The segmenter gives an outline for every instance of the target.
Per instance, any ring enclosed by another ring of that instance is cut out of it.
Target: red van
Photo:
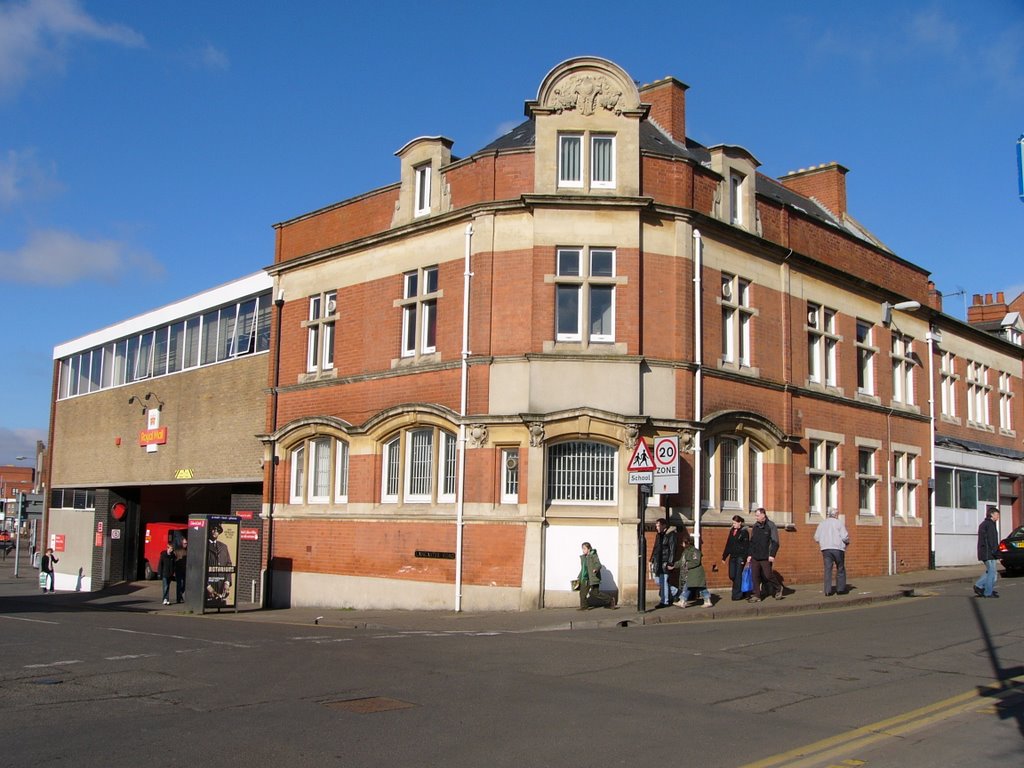
[[[159,522],[153,522],[146,525],[144,541],[144,559],[143,566],[144,578],[148,580],[158,578],[157,570],[160,556],[169,541],[177,551],[182,547],[182,540],[187,539],[188,531],[187,526],[181,523]]]

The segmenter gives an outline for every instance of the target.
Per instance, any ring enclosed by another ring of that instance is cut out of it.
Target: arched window
[[[457,441],[454,434],[437,427],[425,426],[406,430],[388,440],[383,447],[381,501],[387,503],[451,503],[455,501],[456,489],[456,475]]]
[[[720,435],[704,441],[703,464],[702,502],[705,508],[724,513],[748,512],[753,508],[764,506],[763,489],[763,451],[751,440],[745,436]]]
[[[347,443],[329,436],[319,435],[308,438],[292,448],[290,455],[290,502],[294,504],[326,504],[331,502],[346,503],[348,491],[348,467],[349,449]]]
[[[614,504],[616,500],[616,478],[617,450],[612,446],[590,441],[570,441],[551,445],[548,449],[547,472],[547,493],[549,504]]]

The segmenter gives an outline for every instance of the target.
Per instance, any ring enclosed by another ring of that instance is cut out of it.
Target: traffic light
[[[19,509],[20,519],[27,519],[28,513],[29,500],[27,495],[22,491],[20,499],[20,504]]]

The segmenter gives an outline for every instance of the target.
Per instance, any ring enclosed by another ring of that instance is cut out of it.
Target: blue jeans
[[[675,602],[678,599],[680,590],[670,584],[670,575],[667,573],[657,576],[659,585],[659,592],[660,604],[665,605]]]
[[[693,591],[699,591],[700,600],[701,599],[706,603],[711,602],[711,593],[707,587],[687,587],[685,583],[681,591],[682,595],[681,596],[684,602],[690,599]]]
[[[985,568],[985,572],[979,580],[975,583],[975,587],[983,591],[985,597],[990,597],[994,590],[997,577],[996,566],[997,560],[993,559],[984,561]]]

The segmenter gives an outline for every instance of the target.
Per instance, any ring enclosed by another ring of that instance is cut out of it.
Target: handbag
[[[571,587],[572,591],[579,591],[580,587],[580,584],[579,579],[572,579],[571,582]]]
[[[741,579],[741,592],[751,592],[753,589],[753,581],[750,564],[743,567]]]

